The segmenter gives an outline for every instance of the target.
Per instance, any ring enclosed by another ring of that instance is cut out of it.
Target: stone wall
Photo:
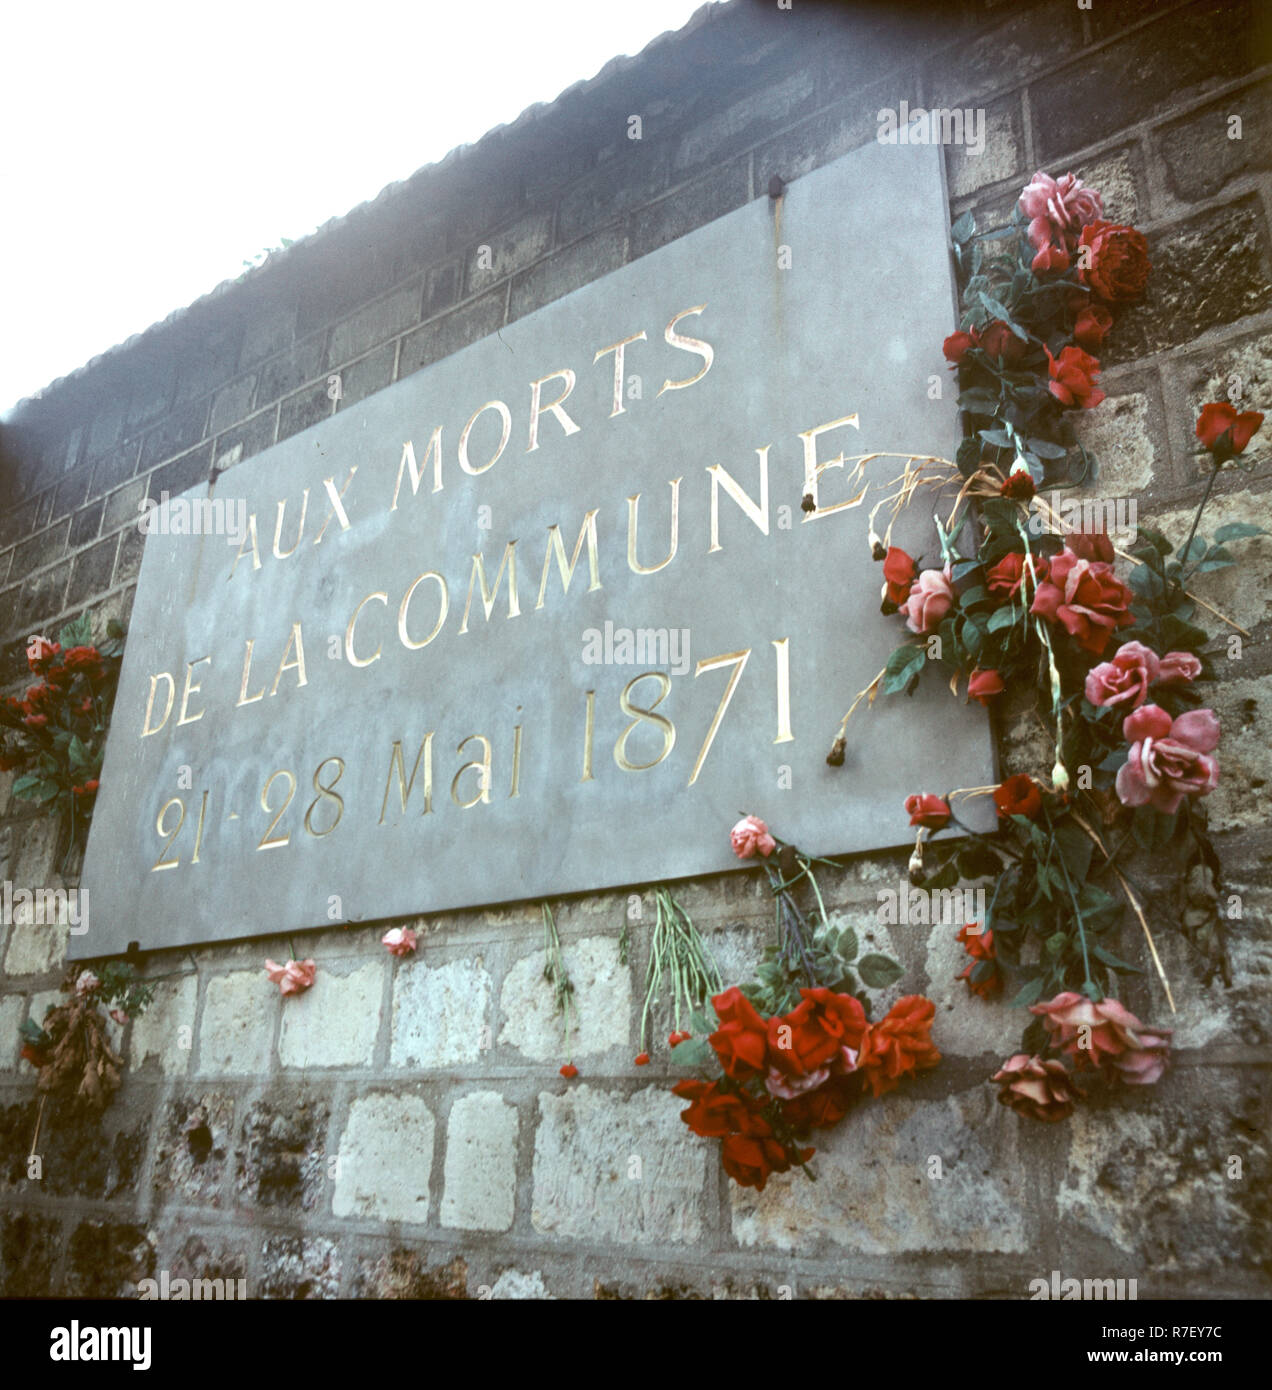
[[[155,1006],[120,1036],[129,1068],[118,1099],[97,1127],[44,1116],[40,1181],[25,1177],[36,1114],[31,1069],[17,1058],[16,1027],[55,999],[66,937],[54,927],[0,927],[0,1292],[128,1296],[145,1276],[246,1278],[252,1296],[1023,1296],[1037,1276],[1135,1277],[1141,1297],[1265,1293],[1268,1263],[1269,863],[1272,538],[1247,543],[1244,565],[1199,580],[1204,599],[1249,632],[1239,659],[1219,662],[1223,781],[1208,805],[1241,918],[1230,923],[1231,984],[1203,983],[1164,894],[1149,909],[1180,1008],[1173,1018],[1153,976],[1137,977],[1129,1005],[1175,1030],[1176,1063],[1159,1087],[1090,1104],[1062,1126],[1032,1126],[996,1104],[986,1076],[1019,1038],[1021,1015],[969,998],[952,929],[879,928],[875,893],[904,874],[905,853],[857,859],[823,878],[831,906],[907,967],[881,1001],[919,990],[935,999],[942,1066],[837,1129],[816,1157],[819,1182],[777,1177],[761,1195],[727,1183],[715,1150],[680,1124],[665,1047],[634,1068],[651,894],[620,958],[626,895],[573,898],[556,914],[581,1021],[575,1082],[563,1082],[536,904],[424,917],[417,958],[388,958],[375,927],[314,933],[295,944],[320,964],[316,987],[284,1002],[260,970],[263,957],[288,958],[286,939],[154,955]],[[1034,169],[1074,170],[1105,191],[1107,212],[1146,231],[1155,269],[1149,298],[1120,319],[1103,382],[1111,398],[1083,424],[1105,467],[1101,493],[1128,496],[1180,541],[1206,462],[1190,436],[1196,407],[1239,382],[1248,408],[1272,408],[1270,38],[1256,3],[1111,1],[831,7],[795,0],[792,10],[734,0],[416,176],[41,393],[0,433],[0,685],[22,689],[24,639],[82,611],[128,617],[143,543],[134,523],[141,498],[186,489],[626,262],[873,139],[881,106],[982,106],[988,115],[985,152],[946,150],[952,215],[1003,216]],[[685,883],[680,897],[735,981],[762,947],[772,908],[757,878],[739,875]],[[30,886],[59,884],[52,829],[16,800],[0,774],[0,877]],[[1215,517],[1268,520],[1269,432],[1251,450],[1260,467],[1219,480]],[[1039,744],[1027,725],[1001,721],[1004,769],[1030,769]],[[627,140],[629,114],[642,115],[643,139]],[[1146,957],[1128,926],[1122,953]]]

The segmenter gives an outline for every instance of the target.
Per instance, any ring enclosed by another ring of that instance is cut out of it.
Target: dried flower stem
[[[709,993],[723,992],[722,977],[705,943],[688,915],[676,900],[666,884],[655,887],[656,918],[652,936],[641,1022],[640,1049],[644,1053],[649,1016],[656,1001],[655,994],[661,977],[670,974],[672,984],[675,1031],[680,1032],[682,1000],[686,1011],[691,1013],[695,1004],[701,1004]]]

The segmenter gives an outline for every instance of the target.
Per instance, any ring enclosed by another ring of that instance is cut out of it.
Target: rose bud
[[[578,1068],[571,1063],[567,1063],[560,1068],[560,1075],[568,1079],[572,1079],[578,1075]]]
[[[839,735],[834,741],[826,759],[827,764],[834,767],[844,766],[846,750],[846,740],[843,735]]]
[[[816,503],[811,493],[806,492],[801,499],[801,509],[808,514],[816,510]]]
[[[641,1052],[634,1060],[634,1065],[639,1066],[647,1065],[650,1061],[650,1055],[646,1052]]]

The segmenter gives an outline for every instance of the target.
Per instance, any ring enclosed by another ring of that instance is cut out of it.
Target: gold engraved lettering
[[[403,646],[410,650],[420,649],[428,645],[439,633],[448,614],[449,602],[448,588],[445,580],[439,573],[428,571],[418,576],[407,589],[400,605],[398,619],[398,635]],[[408,635],[406,626],[408,606],[417,587],[426,579],[431,579],[437,582],[440,592],[439,615],[433,628],[425,638],[419,641],[412,640]]]
[[[563,408],[563,403],[571,393],[576,383],[576,377],[572,369],[566,368],[551,373],[531,383],[531,402],[529,428],[529,444],[526,452],[533,452],[539,447],[538,438],[539,419],[543,413],[551,411],[567,437],[580,431],[580,427],[569,416]],[[541,389],[544,384],[557,378],[563,379],[566,387],[554,402],[541,405]]]
[[[170,674],[165,671],[151,675],[149,692],[141,737],[151,736],[163,728],[171,712],[175,696],[175,684]],[[158,680],[167,682],[167,696],[163,714],[157,726],[150,728],[150,721],[153,710],[156,689]]]
[[[713,348],[704,341],[675,333],[675,325],[685,316],[701,314],[706,308],[706,303],[687,309],[674,316],[667,325],[664,332],[665,341],[671,346],[694,353],[704,359],[703,365],[696,374],[689,378],[679,381],[665,380],[658,393],[660,397],[665,391],[684,389],[696,383],[704,377],[712,365],[714,354]]]
[[[374,600],[388,605],[388,594],[382,590],[368,595],[357,605],[349,621],[345,636],[345,655],[350,665],[360,668],[373,664],[381,656],[382,644],[378,645],[374,653],[364,660],[357,657],[353,645],[353,640],[355,625],[365,605]]]
[[[236,703],[236,707],[255,702],[263,698],[265,693],[264,686],[256,695],[248,696],[247,691],[250,678],[250,672],[255,639],[247,639],[239,697]]]
[[[818,463],[816,439],[822,434],[837,428],[850,425],[859,430],[859,416],[853,413],[806,431],[799,432],[799,437],[803,440],[804,456],[804,492],[812,497],[815,509],[804,514],[803,521],[808,521],[860,505],[868,490],[865,486],[852,498],[846,501],[824,506],[820,503],[818,495],[818,481],[821,474],[828,469],[844,467],[844,456],[842,452],[835,459]]]
[[[512,423],[510,410],[502,401],[492,400],[479,407],[468,420],[461,434],[458,446],[458,461],[464,471],[475,476],[485,472],[495,463],[502,454],[510,437]],[[502,419],[502,432],[499,444],[495,452],[488,462],[478,467],[471,466],[468,457],[468,441],[471,429],[478,418],[486,409],[495,409]]]
[[[506,568],[508,573],[509,618],[515,618],[520,613],[516,579],[515,547],[517,543],[514,539],[506,544],[492,590],[487,583],[483,556],[479,553],[473,557],[470,581],[462,622],[458,632],[463,635],[468,629],[468,621],[475,584],[480,581],[481,594],[486,620],[489,621],[498,593],[500,583]]]
[[[285,511],[287,503],[286,499],[280,500],[277,505],[277,513],[273,549],[275,557],[281,559],[286,558],[295,552],[301,542],[307,513],[309,488],[303,490],[301,514],[295,542],[289,550],[283,552],[280,548],[281,533],[284,521]]]
[[[483,750],[482,760],[468,762],[459,769],[452,780],[451,791],[452,800],[463,809],[468,809],[481,802],[490,802],[491,769],[491,743],[485,736],[475,734],[464,739],[457,747],[457,752],[462,752],[467,743],[475,740],[481,743]],[[478,792],[471,800],[463,801],[458,796],[458,785],[461,777],[469,770],[476,770],[478,775]]]
[[[760,460],[760,502],[756,504],[725,469],[719,465],[708,466],[707,470],[711,477],[711,492],[710,523],[711,539],[708,554],[722,550],[719,538],[719,493],[721,486],[766,537],[769,533],[768,445],[756,450]]]
[[[195,722],[202,719],[206,711],[202,710],[194,715],[187,715],[188,702],[191,695],[201,691],[201,685],[192,682],[191,677],[194,667],[205,662],[211,663],[211,657],[205,657],[187,663],[187,669],[179,716],[177,723],[179,726]]]
[[[594,509],[586,514],[576,541],[572,557],[567,565],[563,544],[558,526],[554,524],[548,528],[548,544],[546,549],[536,610],[543,608],[552,560],[555,556],[563,587],[563,592],[567,593],[585,541],[588,549],[589,573],[588,593],[602,588],[598,571],[598,561],[596,519],[599,509]]]
[[[390,511],[396,510],[404,471],[409,468],[412,496],[416,495],[430,456],[433,456],[434,479],[432,492],[442,491],[442,427],[438,426],[433,430],[425,455],[423,468],[417,466],[412,441],[405,441],[395,485]]]
[[[647,770],[664,760],[672,750],[676,736],[675,727],[669,719],[654,712],[671,689],[670,676],[662,672],[646,672],[632,678],[625,687],[620,697],[620,706],[623,712],[632,717],[632,722],[621,733],[614,746],[614,758],[619,767],[626,771]],[[650,761],[642,764],[632,762],[627,755],[627,740],[641,722],[653,723],[663,731],[663,745],[661,751]],[[631,704],[630,695],[635,684],[647,678],[659,683],[659,696],[648,709]]]
[[[428,815],[432,809],[432,742],[435,732],[429,731],[421,743],[408,781],[406,776],[401,741],[395,740],[378,824],[384,824],[393,773],[397,773],[402,813],[406,811],[407,803],[413,789],[421,761],[424,761],[424,807],[421,815]]]
[[[268,799],[270,788],[278,777],[286,777],[289,783],[286,798],[257,847],[258,851],[268,848],[286,846],[290,840],[290,831],[280,837],[271,838],[271,834],[290,804],[296,789],[296,781],[294,775],[286,769],[281,769],[271,774],[262,790],[260,801],[263,810],[268,814],[270,810]]]
[[[301,623],[298,621],[293,623],[288,641],[270,691],[271,696],[276,695],[282,674],[289,669],[297,670],[298,675],[297,688],[303,687],[308,683],[305,670]],[[295,660],[288,661],[288,655],[295,647]]]
[[[646,333],[641,331],[597,351],[594,357],[594,364],[600,361],[602,357],[612,352],[615,354],[612,410],[609,419],[626,412],[623,402],[623,393],[625,362],[625,349],[628,344],[638,341],[646,340]]]
[[[638,510],[640,497],[638,493],[628,498],[629,514],[627,557],[630,570],[638,574],[654,574],[669,565],[676,555],[678,546],[680,477],[670,481],[672,492],[669,549],[666,558],[654,566],[642,566],[637,559]]]

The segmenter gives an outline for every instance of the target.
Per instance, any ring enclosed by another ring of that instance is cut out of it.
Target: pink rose
[[[1147,1027],[1115,999],[1106,998],[1098,1004],[1070,990],[1045,1003],[1031,1006],[1031,1012],[1041,1017],[1050,1035],[1051,1046],[1072,1057],[1080,1065],[1103,1066],[1109,1079],[1142,1085],[1155,1083],[1163,1073],[1170,1045],[1171,1030]]]
[[[967,695],[987,708],[993,698],[1005,691],[1005,684],[999,672],[993,669],[983,670],[977,668],[970,674]]]
[[[1220,732],[1219,722],[1211,709],[1192,710],[1172,720],[1168,712],[1155,705],[1144,705],[1123,721],[1123,735],[1132,744],[1127,761],[1117,773],[1116,791],[1124,806],[1151,805],[1168,815],[1175,813],[1184,797],[1206,796],[1217,785],[1219,776],[1216,761],[1208,756],[1218,744]]]
[[[1039,170],[1020,195],[1019,205],[1023,214],[1030,219],[1030,239],[1036,247],[1042,244],[1041,239],[1074,242],[1082,227],[1103,217],[1102,197],[1070,172],[1058,180]],[[1044,226],[1048,235],[1043,237]]]
[[[1071,1113],[1076,1099],[1085,1095],[1062,1062],[1021,1053],[1008,1058],[991,1080],[1000,1086],[998,1101],[1027,1117],[1050,1123],[1062,1120]]]
[[[403,957],[414,952],[417,945],[417,933],[409,927],[389,929],[381,939],[383,944],[391,954],[397,957]]]
[[[118,1024],[122,1026],[128,1023],[129,1019],[129,1015],[121,1008],[113,1008],[110,1012],[110,1017]]]
[[[764,821],[753,815],[748,815],[734,826],[730,835],[732,847],[736,855],[742,859],[747,859],[758,853],[765,857],[770,856],[776,847],[776,843]]]
[[[85,969],[78,977],[76,981],[75,990],[78,995],[83,996],[99,988],[100,982],[98,977],[91,971]]]
[[[271,983],[279,984],[281,994],[285,996],[301,992],[311,987],[315,980],[316,964],[312,958],[301,962],[290,960],[284,967],[267,958],[265,968]]]
[[[1180,685],[1190,683],[1196,679],[1202,668],[1201,662],[1195,655],[1185,652],[1168,652],[1161,659],[1157,682],[1162,685]]]
[[[905,616],[907,628],[916,633],[923,634],[935,631],[953,605],[954,593],[948,567],[942,570],[930,569],[921,572],[912,587],[909,598],[899,608],[899,612]]]
[[[1116,578],[1111,563],[1082,559],[1067,549],[1051,559],[1047,579],[1040,584],[1030,609],[1031,613],[1061,624],[1080,647],[1097,655],[1102,654],[1116,628],[1133,625],[1134,619],[1128,610],[1133,597],[1131,591]]]
[[[770,1066],[765,1081],[765,1087],[769,1094],[780,1099],[791,1100],[798,1096],[815,1090],[826,1082],[831,1075],[829,1067],[818,1068],[802,1076],[794,1075],[789,1076],[776,1068]]]
[[[1129,702],[1132,710],[1145,703],[1149,685],[1159,679],[1160,662],[1156,654],[1138,642],[1132,641],[1122,645],[1110,661],[1096,666],[1087,675],[1085,685],[1086,698],[1094,706],[1107,707]]]

